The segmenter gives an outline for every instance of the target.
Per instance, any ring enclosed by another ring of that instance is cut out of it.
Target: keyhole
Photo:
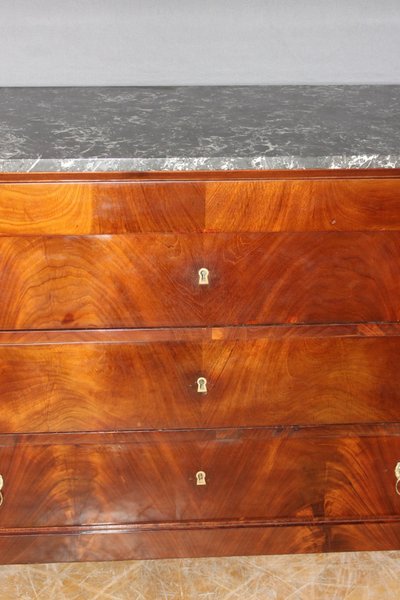
[[[199,278],[199,285],[208,285],[209,283],[209,271],[208,269],[203,267],[204,268],[200,268],[198,272]]]
[[[196,474],[196,483],[199,487],[200,486],[206,485],[206,475],[204,471],[198,471]]]
[[[207,393],[207,379],[204,377],[199,377],[197,380],[197,392],[200,393]]]

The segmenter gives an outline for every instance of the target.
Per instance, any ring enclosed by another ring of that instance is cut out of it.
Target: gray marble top
[[[400,86],[272,86],[57,88],[0,88],[0,172],[60,171],[65,172],[184,170],[270,169],[400,167]]]

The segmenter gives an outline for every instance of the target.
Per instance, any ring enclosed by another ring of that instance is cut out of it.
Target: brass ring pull
[[[4,499],[2,492],[4,481],[3,482],[3,478],[0,474],[0,507],[2,506]]]
[[[400,496],[400,463],[399,461],[396,465],[395,470],[396,483],[395,488],[396,494]]]

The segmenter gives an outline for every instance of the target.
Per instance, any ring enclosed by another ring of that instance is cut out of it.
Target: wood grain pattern
[[[397,366],[400,349],[400,169],[344,171],[255,171],[224,173],[0,174],[0,472],[4,479],[4,503],[0,510],[0,562],[91,560],[400,548],[400,498],[395,492],[395,466],[400,460],[400,384]],[[210,270],[210,286],[198,286],[197,272],[203,265]],[[196,378],[207,376],[208,394],[196,393]],[[204,469],[207,486],[196,486],[195,474]]]
[[[142,327],[294,323],[333,323],[385,321],[396,322],[400,320],[400,232],[370,232],[214,234],[154,234],[103,236],[0,237],[0,267],[3,302],[0,306],[0,329],[36,329]],[[210,270],[210,286],[198,286],[198,269],[205,266]]]
[[[201,231],[204,221],[204,184],[193,182],[177,182],[169,181],[161,185],[156,183],[144,182],[131,183],[127,182],[36,183],[0,184],[0,234],[15,235],[59,234],[68,235],[102,234],[144,232]]]
[[[198,181],[115,181],[0,183],[0,235],[87,235],[146,232],[198,232],[202,231],[247,232],[398,230],[400,226],[400,178],[327,178],[303,179],[299,175],[298,179],[273,179]]]
[[[230,181],[206,182],[205,228],[211,231],[253,232],[260,231],[268,232],[305,231],[347,231],[398,230],[400,226],[400,179],[333,179],[297,180],[290,179],[269,181],[256,180],[252,181]]]
[[[311,526],[281,527],[277,531],[276,527],[250,528],[241,527],[226,529],[203,530],[199,529],[148,531],[94,533],[87,532],[83,535],[75,534],[30,534],[0,535],[0,556],[3,564],[82,561],[119,560],[158,558],[167,558],[267,554],[285,554],[289,552],[318,552],[326,549],[325,541],[327,536],[323,526]],[[375,539],[374,549],[378,549],[381,540],[386,542],[385,549],[395,549],[388,545],[388,539],[385,535],[387,526],[376,526],[366,530],[369,535],[364,534],[370,543]],[[397,533],[396,543],[399,544],[400,534]],[[366,549],[365,545],[359,549]]]
[[[191,341],[173,341],[182,333],[178,330],[164,330],[171,341],[159,341],[157,331],[151,331],[129,343],[74,343],[8,344],[0,345],[0,393],[2,409],[0,415],[0,432],[111,431],[121,429],[164,429],[345,423],[400,422],[400,373],[399,368],[400,336],[319,337],[319,330],[306,336],[291,335],[290,328],[285,337],[273,338],[266,326],[263,337],[206,341],[206,337]],[[207,378],[208,394],[198,394],[196,381],[201,375]]]
[[[2,303],[0,307],[0,329],[83,328],[170,325],[189,323],[195,325],[201,323],[201,298],[203,290],[198,284],[197,272],[201,265],[202,246],[200,237],[166,234],[162,235],[149,234],[136,236],[122,235],[118,236],[36,237],[0,237],[0,267],[2,291]]]
[[[120,533],[111,531],[106,533],[64,534],[30,534],[0,535],[0,552],[3,564],[24,563],[117,560],[160,558],[173,558],[270,554],[307,553],[349,551],[379,551],[400,549],[400,523],[378,523],[292,526],[236,527],[221,530],[217,528],[211,530],[203,529],[137,531]]]
[[[118,444],[80,444],[68,443],[3,445],[0,449],[1,472],[4,479],[4,502],[0,512],[1,529],[21,527],[30,528],[75,525],[96,525],[140,523],[181,523],[228,522],[233,525],[255,520],[260,524],[279,519],[295,524],[323,522],[400,518],[400,498],[395,491],[394,469],[400,457],[400,436],[318,436],[309,431],[306,439],[255,429],[251,430],[217,430],[205,436],[200,432],[154,433],[150,444],[138,434]],[[196,473],[205,470],[207,486],[196,486]]]
[[[209,296],[209,324],[215,325],[293,323],[344,323],[349,322],[400,321],[400,304],[397,299],[400,295],[400,232],[382,232],[362,232],[235,234],[210,234],[205,237],[206,265],[212,275]]]

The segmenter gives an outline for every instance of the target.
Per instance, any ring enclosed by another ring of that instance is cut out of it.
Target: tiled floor
[[[400,552],[377,552],[298,556],[243,557],[224,559],[171,560],[110,563],[91,563],[50,565],[0,566],[0,600],[102,600],[273,600],[396,600],[400,598]]]

